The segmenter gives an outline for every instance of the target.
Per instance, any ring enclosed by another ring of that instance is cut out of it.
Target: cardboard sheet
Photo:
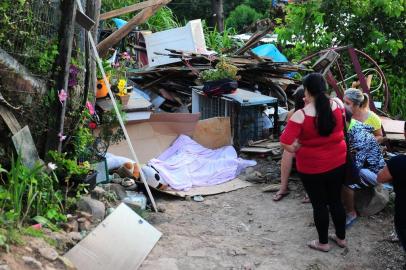
[[[100,270],[123,269],[138,269],[147,256],[160,238],[162,234],[123,203],[101,223],[85,238],[65,255],[79,270],[86,270],[95,269]]]
[[[156,157],[169,147],[176,138],[181,134],[189,135],[191,136],[199,119],[199,114],[179,113],[161,113],[157,114],[152,114],[149,120],[141,121],[129,121],[126,125],[126,127],[140,162],[143,164],[147,163],[149,160]],[[131,155],[126,141],[123,141],[118,144],[110,146],[108,151],[113,154],[129,158],[131,159]]]
[[[193,140],[205,147],[211,149],[216,149],[225,146],[231,145],[232,143],[231,129],[230,118],[228,117],[214,117],[216,118],[211,118],[203,120],[198,121],[192,136]]]
[[[383,127],[386,133],[392,133],[403,134],[404,132],[404,125],[405,121],[393,120],[389,118],[385,117],[381,117]]]
[[[230,192],[236,190],[247,187],[252,186],[252,184],[246,181],[245,181],[238,178],[235,179],[225,183],[213,186],[205,187],[196,187],[191,189],[187,191],[162,190],[157,190],[157,191],[171,195],[179,197],[193,196],[200,195],[204,196]]]

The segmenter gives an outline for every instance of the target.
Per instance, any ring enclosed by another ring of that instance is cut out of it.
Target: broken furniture
[[[272,128],[274,135],[279,136],[278,113],[278,99],[238,88],[234,93],[220,96],[215,96],[209,97],[204,94],[201,86],[193,87],[192,96],[192,113],[201,113],[201,119],[206,119],[214,117],[230,117],[232,130],[233,145],[238,149],[246,145],[251,140],[255,141],[269,137],[269,129]],[[272,121],[265,113],[267,106],[273,109]]]

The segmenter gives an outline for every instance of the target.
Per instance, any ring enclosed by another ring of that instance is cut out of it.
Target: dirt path
[[[301,203],[303,193],[301,185],[297,182],[292,182],[290,188],[296,190],[280,202],[276,203],[271,200],[272,193],[261,193],[262,184],[225,194],[207,197],[203,202],[186,201],[167,197],[158,199],[158,203],[166,208],[166,213],[151,214],[149,221],[162,232],[163,236],[141,267],[142,270],[178,270],[221,269],[300,269],[313,270],[336,269],[369,269],[373,270],[400,269],[403,255],[398,244],[389,243],[385,240],[392,230],[389,213],[383,213],[373,217],[362,218],[348,231],[349,249],[340,249],[335,246],[328,254],[310,250],[305,246],[306,242],[317,238],[312,216],[311,205]]]

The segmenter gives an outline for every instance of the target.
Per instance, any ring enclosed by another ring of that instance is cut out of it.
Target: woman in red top
[[[346,150],[346,144],[344,139],[343,104],[339,99],[329,99],[326,93],[327,87],[326,82],[321,74],[313,73],[306,76],[303,80],[305,91],[306,106],[301,110],[297,111],[290,119],[286,128],[280,139],[281,143],[285,150],[296,154],[296,164],[306,191],[313,207],[315,225],[320,239],[307,243],[310,248],[326,252],[331,249],[328,243],[329,211],[335,226],[335,234],[329,237],[341,247],[346,247],[345,232],[345,212],[341,200],[341,191],[345,176]]]

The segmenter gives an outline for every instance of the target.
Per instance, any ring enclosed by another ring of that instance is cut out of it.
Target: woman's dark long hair
[[[293,94],[294,100],[294,110],[297,111],[304,108],[305,104],[304,99],[304,88],[303,86],[299,86],[295,91]]]
[[[326,94],[327,90],[327,85],[325,80],[320,73],[311,73],[303,78],[303,85],[310,95],[315,98],[315,105],[316,113],[315,124],[319,134],[326,137],[330,135],[333,131],[336,125],[336,120],[333,113],[331,108],[330,101]]]

